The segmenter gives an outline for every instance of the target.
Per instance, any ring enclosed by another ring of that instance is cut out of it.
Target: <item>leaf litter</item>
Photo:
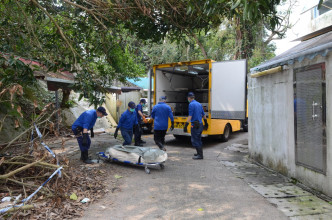
[[[104,169],[102,165],[98,166],[88,166],[84,165],[80,166],[71,162],[71,160],[61,154],[58,158],[60,163],[63,168],[62,173],[62,177],[54,176],[27,204],[35,206],[31,209],[27,210],[21,210],[10,212],[0,215],[0,219],[71,219],[81,217],[88,204],[101,198],[108,192],[105,177],[110,169]],[[14,198],[21,194],[23,195],[21,199],[25,198],[31,194],[48,179],[51,174],[57,169],[56,160],[47,153],[42,147],[35,143],[34,146],[34,151],[31,155],[27,153],[23,153],[2,157],[0,159],[0,199],[7,196]],[[42,161],[5,179],[1,179],[2,176],[12,172],[25,166],[36,162],[37,161]],[[12,202],[6,204],[0,203],[4,207],[14,203]],[[82,200],[87,201],[86,197],[89,201],[85,204],[81,203]]]

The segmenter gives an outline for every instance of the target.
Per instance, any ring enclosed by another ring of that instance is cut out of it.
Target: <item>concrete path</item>
[[[90,205],[82,219],[203,219],[289,219],[266,199],[258,193],[241,178],[225,166],[225,160],[231,160],[236,159],[237,155],[232,153],[225,152],[225,147],[229,146],[233,143],[242,143],[247,141],[247,134],[240,132],[233,135],[230,141],[226,143],[220,143],[215,140],[204,140],[204,160],[196,161],[191,159],[195,151],[191,147],[189,138],[183,141],[177,141],[171,136],[167,136],[167,152],[169,157],[164,170],[155,169],[151,169],[151,174],[145,174],[144,169],[120,164],[109,164],[111,170],[113,166],[120,170],[118,174],[124,177],[116,180],[121,182],[121,190],[110,190],[108,194],[101,200],[96,203]],[[146,145],[154,146],[152,135],[143,137],[148,143]],[[109,181],[114,181],[115,177],[109,177]]]

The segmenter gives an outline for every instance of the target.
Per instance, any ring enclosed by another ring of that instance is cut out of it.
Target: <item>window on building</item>
[[[318,7],[317,6],[312,9],[312,17],[313,19],[318,17],[332,10],[332,0],[325,0],[322,4],[322,5],[318,10]]]

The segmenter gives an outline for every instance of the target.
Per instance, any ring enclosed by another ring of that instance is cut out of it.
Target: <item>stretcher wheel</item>
[[[146,174],[150,174],[150,169],[149,168],[145,168],[145,170]]]
[[[160,164],[160,168],[163,170],[165,167],[165,165],[164,164]]]

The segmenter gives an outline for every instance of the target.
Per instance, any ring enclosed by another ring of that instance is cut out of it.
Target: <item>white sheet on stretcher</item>
[[[159,149],[146,147],[128,146],[116,145],[108,148],[105,153],[106,155],[119,160],[120,161],[129,161],[136,164],[137,163],[161,163],[166,161],[167,159],[167,154],[166,152]]]

